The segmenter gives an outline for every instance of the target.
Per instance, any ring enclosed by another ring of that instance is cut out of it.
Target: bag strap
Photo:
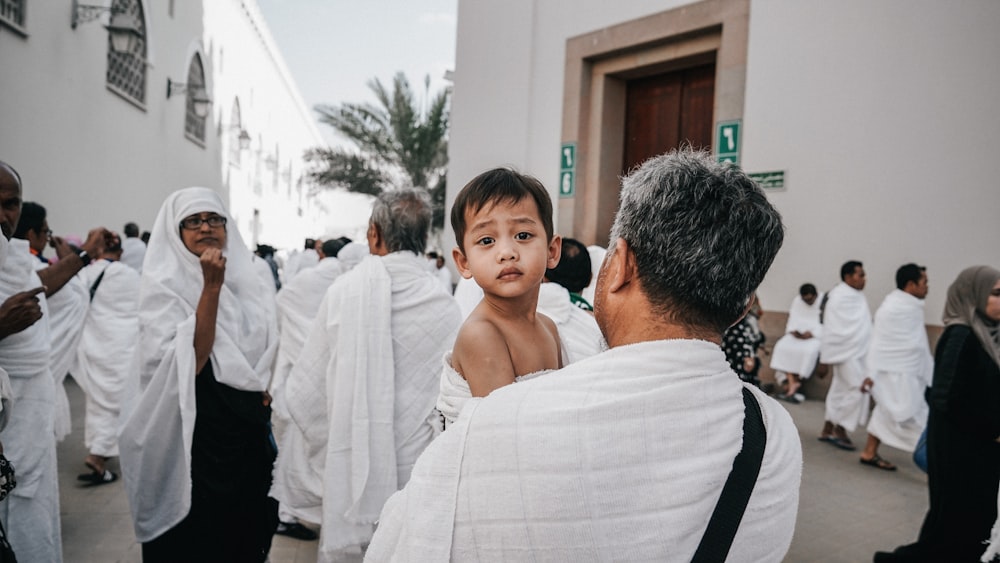
[[[96,291],[102,280],[108,268],[105,268],[100,274],[95,281],[91,286],[89,290],[90,298],[91,303],[94,298]]]
[[[748,388],[742,387],[745,415],[743,426],[743,447],[735,459],[719,500],[710,519],[708,526],[692,559],[692,563],[724,562],[727,556],[746,509],[760,470],[766,442],[766,432],[759,403]]]

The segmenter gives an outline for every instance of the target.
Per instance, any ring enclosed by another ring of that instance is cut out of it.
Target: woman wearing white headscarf
[[[265,392],[276,347],[273,290],[252,264],[252,257],[235,227],[227,227],[228,215],[218,194],[206,188],[189,188],[172,193],[162,205],[153,228],[142,274],[139,306],[140,328],[136,373],[125,396],[131,398],[124,410],[119,454],[138,541],[143,544],[143,561],[265,561],[277,522],[276,503],[267,497],[275,452],[269,430],[270,410]]]
[[[987,553],[983,555],[984,541],[989,539],[997,514],[998,484],[1000,480],[1000,331],[1000,271],[987,266],[975,266],[963,271],[949,288],[943,318],[945,329],[936,347],[933,383],[927,397],[930,408],[927,430],[928,465],[930,507],[916,543],[900,547],[891,553],[876,552],[875,561],[925,562],[938,561],[961,562],[988,561],[996,555],[998,538],[994,537]]]

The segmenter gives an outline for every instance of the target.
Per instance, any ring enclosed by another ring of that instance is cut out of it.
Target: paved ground
[[[860,465],[857,453],[842,451],[816,440],[823,416],[823,402],[807,401],[798,405],[786,405],[800,430],[805,458],[797,527],[791,549],[786,558],[787,562],[850,563],[870,561],[874,551],[912,542],[915,538],[927,507],[926,478],[910,461],[909,455],[883,446],[882,455],[900,466],[897,472],[887,472]],[[80,488],[75,476],[85,470],[82,463],[85,453],[82,443],[84,400],[80,388],[68,379],[67,387],[73,414],[74,432],[59,447],[60,480],[64,558],[67,563],[131,563],[141,561],[139,546],[135,543],[123,488],[120,482],[93,488]],[[316,561],[316,542],[304,542],[276,536],[270,559],[271,563],[312,563]],[[865,433],[861,429],[852,435],[856,443],[864,443]]]

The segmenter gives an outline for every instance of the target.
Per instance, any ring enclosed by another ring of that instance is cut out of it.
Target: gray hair
[[[649,159],[623,179],[619,207],[611,232],[611,249],[617,238],[623,238],[634,252],[641,287],[657,312],[684,326],[721,333],[739,319],[770,266],[783,241],[784,229],[779,213],[767,200],[762,190],[737,166],[715,162],[710,154],[685,148]]]
[[[432,210],[429,196],[425,190],[408,188],[382,192],[376,198],[372,211],[370,222],[377,227],[389,252],[411,251],[421,256],[425,250],[432,219]]]

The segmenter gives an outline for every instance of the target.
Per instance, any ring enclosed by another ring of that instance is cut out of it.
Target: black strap
[[[102,280],[108,268],[105,268],[100,274],[93,284],[91,286],[89,290],[90,298],[91,303],[94,298],[96,291]]]
[[[743,427],[743,447],[735,459],[719,500],[710,519],[708,526],[692,559],[692,563],[725,562],[758,477],[766,443],[766,433],[759,404],[749,389],[742,387],[745,412]]]

